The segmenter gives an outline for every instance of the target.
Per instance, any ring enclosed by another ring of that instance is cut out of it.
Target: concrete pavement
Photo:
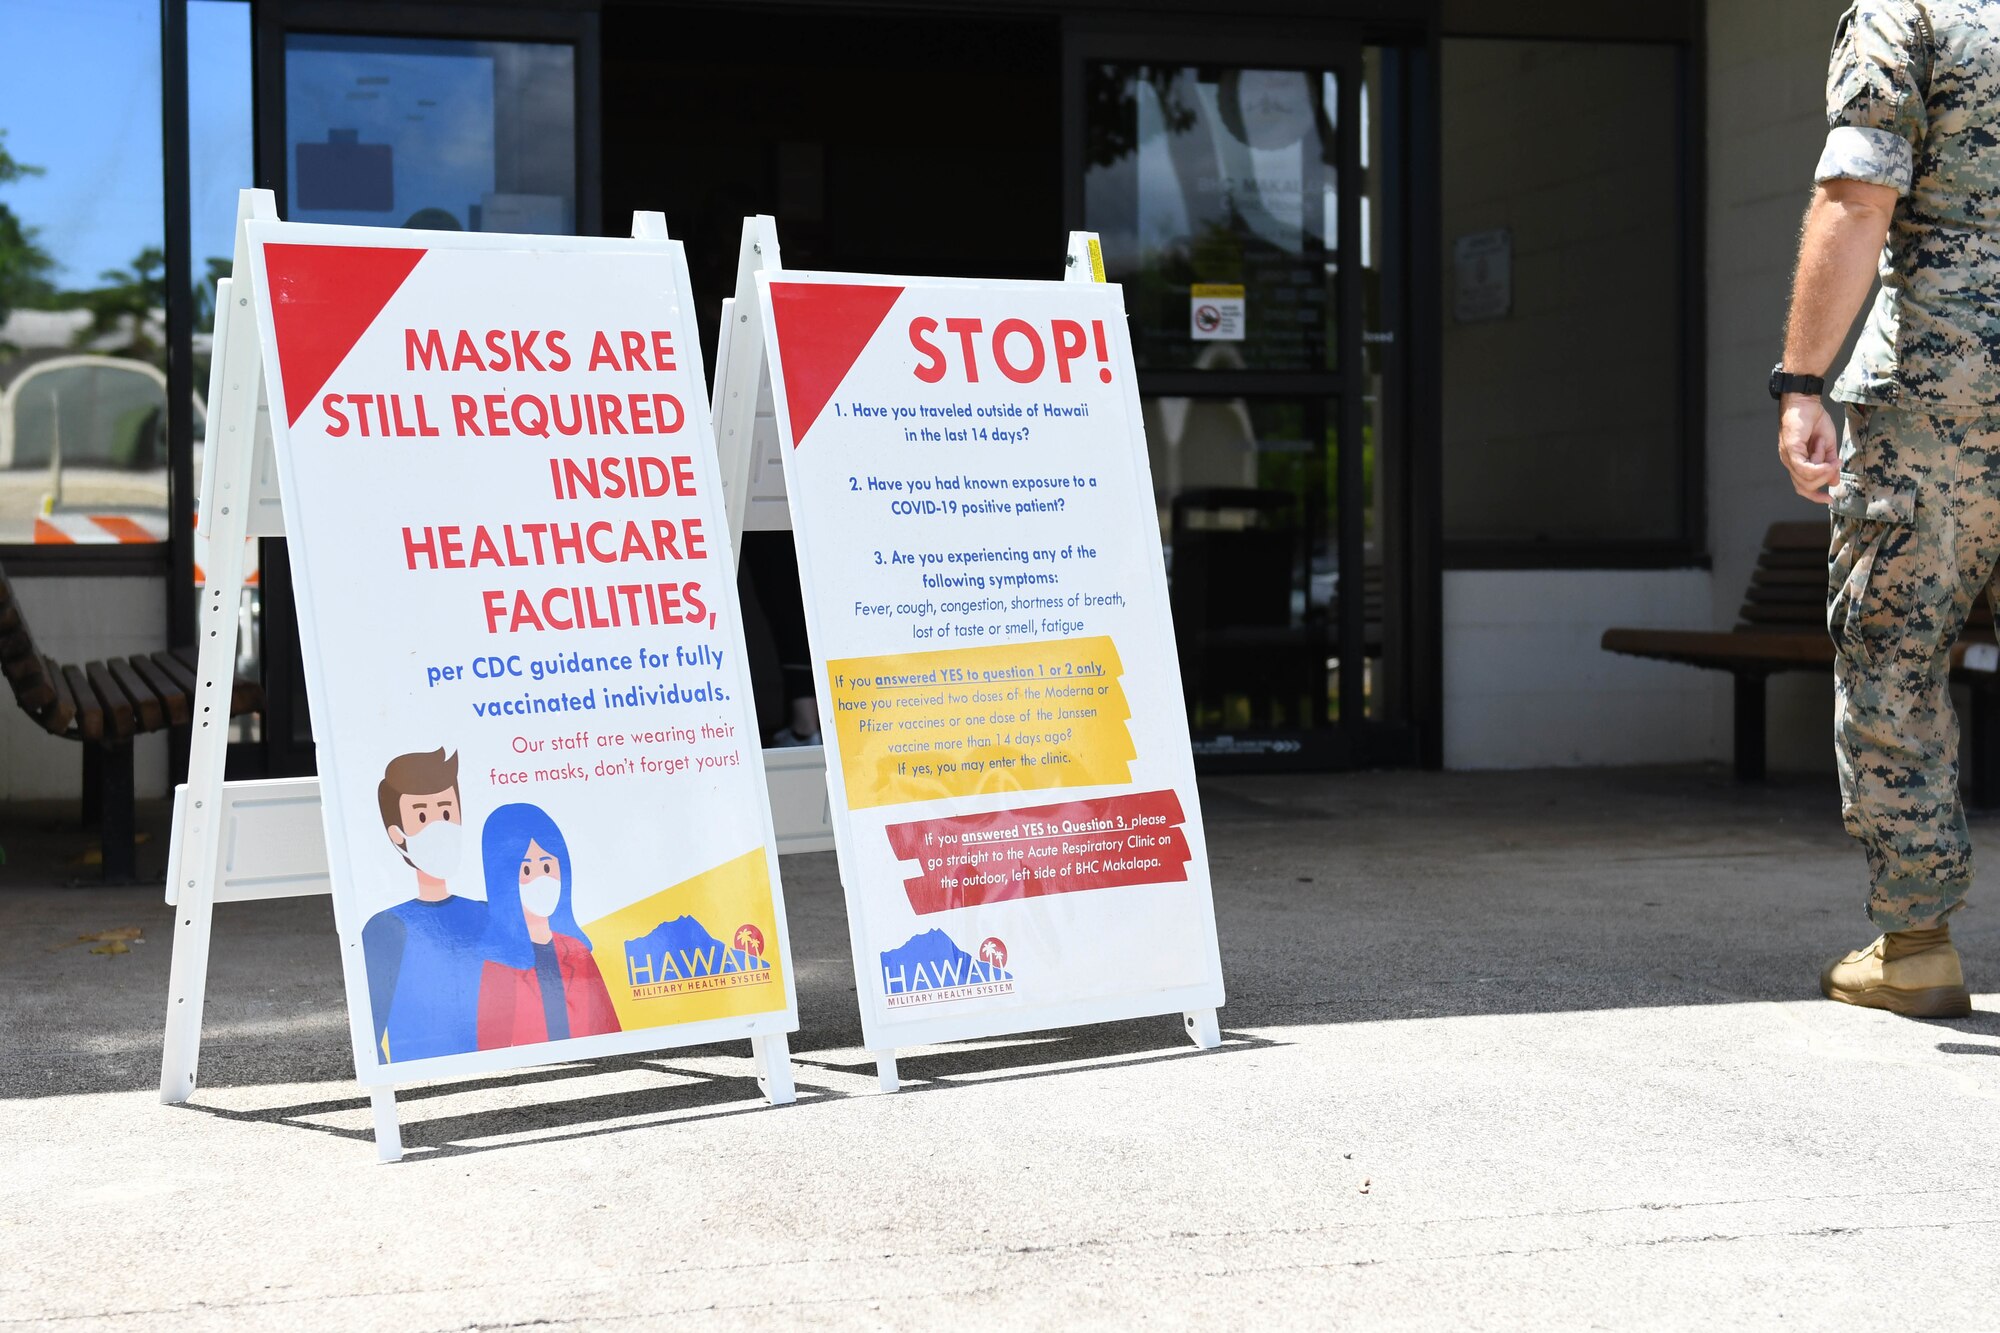
[[[220,908],[200,1091],[191,1107],[160,1107],[155,1090],[171,925],[157,889],[56,888],[45,854],[69,837],[14,818],[0,838],[0,1194],[0,1327],[387,1329],[889,1327],[1845,1328],[1972,1329],[2000,1324],[2000,917],[1981,890],[1955,927],[1977,997],[1970,1020],[1924,1024],[1820,1001],[1813,980],[1825,958],[1866,941],[1861,861],[1840,832],[1832,790],[1816,784],[1742,790],[1708,770],[1224,779],[1204,785],[1228,988],[1222,1050],[1196,1053],[1166,1018],[906,1053],[902,1094],[880,1096],[859,1039],[843,913],[831,855],[785,861],[803,1028],[794,1038],[799,1104],[765,1110],[743,1048],[707,1048],[430,1086],[401,1093],[407,1160],[377,1167],[349,1059],[330,910],[323,899]],[[75,935],[136,924],[146,937],[127,954],[93,957]],[[1974,828],[1989,858],[2000,822]]]

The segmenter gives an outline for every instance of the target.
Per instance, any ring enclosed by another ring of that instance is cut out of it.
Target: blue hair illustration
[[[559,901],[548,922],[555,932],[578,939],[588,950],[590,941],[576,921],[572,908],[573,868],[567,844],[553,819],[538,806],[514,802],[491,811],[482,828],[482,853],[488,908],[487,923],[482,945],[485,955],[507,966],[523,970],[534,966],[533,944],[527,932],[520,896],[520,868],[529,844],[534,842],[557,861],[562,883]]]

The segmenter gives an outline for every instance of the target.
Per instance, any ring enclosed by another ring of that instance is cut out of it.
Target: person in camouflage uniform
[[[2000,300],[2000,5],[1974,0],[1861,0],[1839,20],[1827,82],[1828,133],[1802,235],[1785,346],[1771,389],[1782,401],[1779,452],[1798,493],[1832,508],[1827,623],[1836,648],[1836,744],[1845,825],[1865,850],[1872,885],[1867,911],[1882,936],[1827,967],[1820,984],[1830,998],[1922,1017],[1965,1015],[1970,1001],[1946,919],[1961,905],[1972,879],[1972,853],[1958,787],[1958,730],[1948,689],[1954,647],[1978,595],[2000,596]],[[1846,406],[1846,436],[1839,448],[1816,381],[1837,352],[1878,273],[1882,284],[1854,354],[1832,391]]]

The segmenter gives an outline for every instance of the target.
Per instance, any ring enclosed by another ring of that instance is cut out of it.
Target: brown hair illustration
[[[458,755],[440,747],[436,751],[405,754],[392,759],[386,767],[384,777],[378,788],[378,803],[385,828],[400,827],[401,817],[399,799],[406,795],[427,795],[457,788]]]

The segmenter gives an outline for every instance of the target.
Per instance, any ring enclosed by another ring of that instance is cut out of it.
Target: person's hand
[[[1819,504],[1830,504],[1828,489],[1839,482],[1838,436],[1835,424],[1817,395],[1788,394],[1783,397],[1778,442],[1779,456],[1798,494]]]

